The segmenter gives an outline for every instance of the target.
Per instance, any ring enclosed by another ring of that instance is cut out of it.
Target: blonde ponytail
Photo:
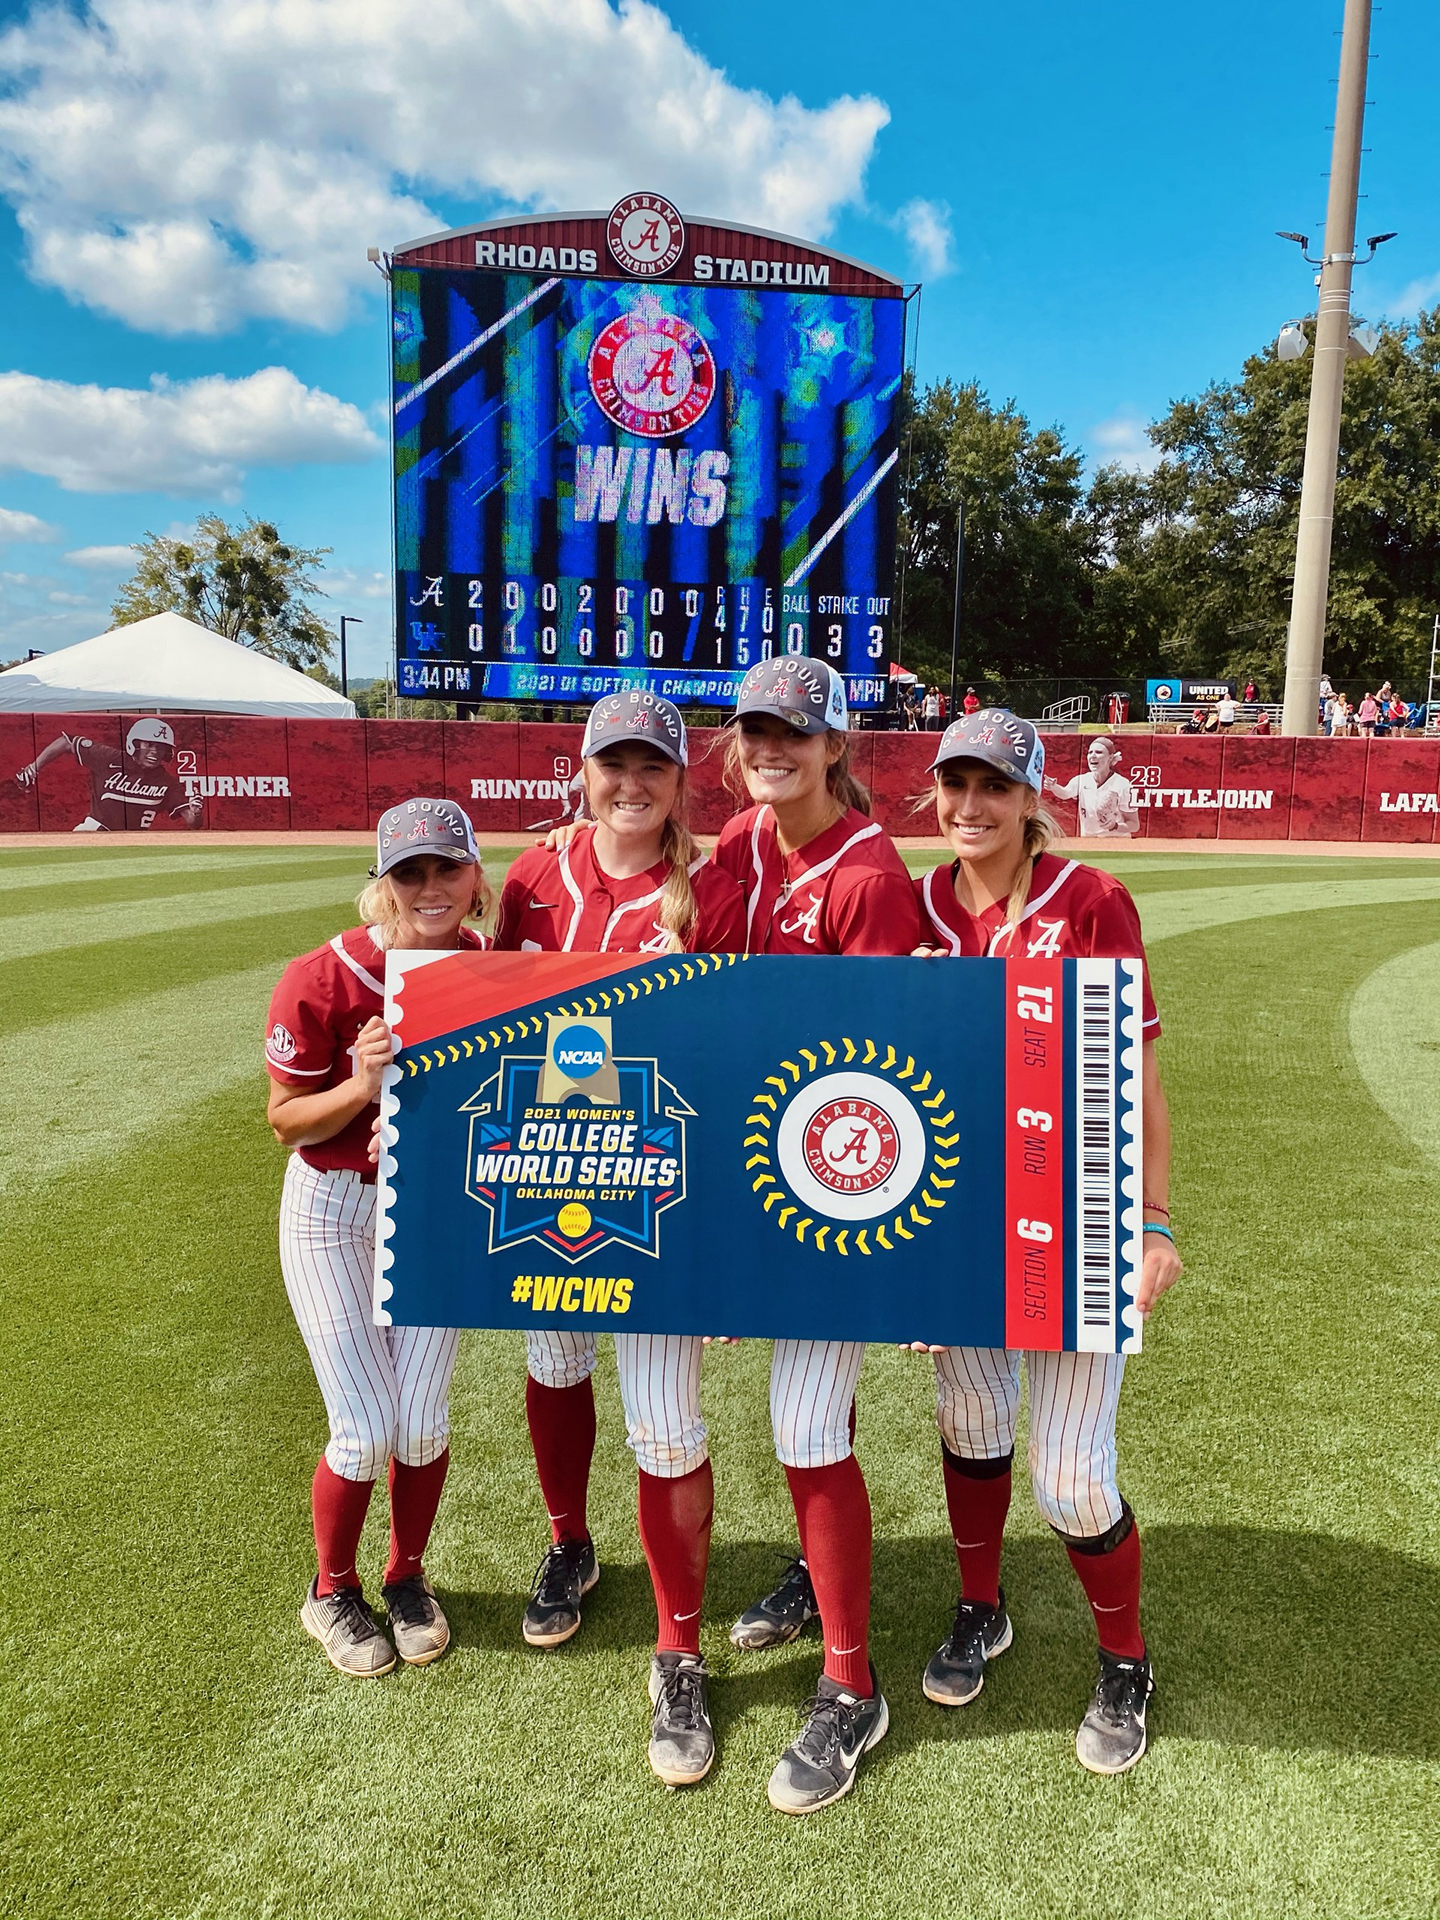
[[[668,936],[667,952],[674,953],[687,951],[698,921],[698,906],[691,874],[691,866],[703,858],[703,852],[688,828],[684,814],[685,795],[682,774],[682,786],[671,814],[665,824],[661,842],[662,855],[670,870],[662,890],[657,920]]]
[[[1006,923],[1012,930],[1019,924],[1028,900],[1035,862],[1047,849],[1057,829],[1054,820],[1041,806],[1025,819],[1021,857],[1007,902]]]
[[[396,945],[402,929],[401,916],[387,877],[370,881],[358,896],[356,904],[362,924],[371,929],[375,944],[383,951],[388,951]],[[493,897],[482,863],[476,862],[476,885],[466,919],[481,920],[490,912]]]

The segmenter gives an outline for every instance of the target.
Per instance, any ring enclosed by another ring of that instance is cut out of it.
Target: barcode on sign
[[[1079,1243],[1077,1266],[1077,1349],[1081,1351],[1114,1351],[1116,1327],[1116,1281],[1115,968],[1111,962],[1079,962],[1076,969],[1078,994],[1076,1051],[1078,1138],[1077,1142]]]

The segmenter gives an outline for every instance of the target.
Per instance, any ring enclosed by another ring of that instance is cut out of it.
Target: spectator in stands
[[[1319,695],[1322,702],[1327,702],[1334,698],[1334,692],[1328,672],[1323,672],[1320,678]]]
[[[1262,707],[1256,717],[1252,731],[1256,736],[1268,736],[1272,732],[1268,711]]]
[[[1218,699],[1216,707],[1216,717],[1218,726],[1221,731],[1228,732],[1235,724],[1238,714],[1237,704],[1232,694],[1226,692]]]
[[[1403,728],[1407,723],[1409,716],[1409,710],[1406,702],[1397,694],[1392,693],[1387,708],[1387,715],[1392,728]]]
[[[1387,679],[1382,684],[1376,696],[1378,706],[1385,706],[1389,704],[1393,691],[1391,682]]]
[[[1198,735],[1204,731],[1205,717],[1203,708],[1197,706],[1191,715],[1178,730],[1182,733]]]
[[[1379,705],[1373,694],[1367,691],[1362,698],[1356,716],[1360,737],[1369,739],[1374,737],[1376,721],[1379,713]]]
[[[940,695],[937,686],[931,685],[926,690],[923,701],[923,723],[926,730],[937,730],[940,724]]]
[[[1246,682],[1243,694],[1243,700],[1246,705],[1254,704],[1257,699],[1257,692],[1255,682],[1251,679]]]
[[[972,686],[967,688],[962,703],[963,714],[967,717],[980,709],[980,702],[975,690]]]
[[[1322,727],[1326,734],[1333,734],[1335,719],[1339,702],[1337,695],[1332,690],[1322,695],[1321,716]]]

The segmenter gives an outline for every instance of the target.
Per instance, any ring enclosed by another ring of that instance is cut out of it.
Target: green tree
[[[1089,506],[1102,568],[1090,616],[1094,637],[1130,659],[1146,655],[1165,670],[1254,678],[1264,691],[1278,696],[1283,679],[1311,374],[1310,357],[1282,363],[1271,346],[1246,360],[1239,380],[1210,386],[1198,398],[1177,402],[1149,431],[1162,459],[1148,477],[1103,470],[1092,486]],[[1440,608],[1440,489],[1434,448],[1440,443],[1440,313],[1437,307],[1410,326],[1383,326],[1375,353],[1346,367],[1324,662],[1336,682],[1357,690],[1387,678],[1421,691],[1434,612]]]
[[[275,525],[249,517],[234,529],[216,514],[205,514],[198,519],[194,538],[187,542],[151,533],[133,549],[139,555],[134,575],[120,590],[111,612],[118,626],[172,610],[219,634],[302,670],[328,662],[336,636],[310,603],[319,590],[311,570],[321,565],[330,548],[308,549],[283,543]]]
[[[899,555],[904,581],[903,663],[925,679],[949,684],[958,499],[965,506],[965,552],[959,658],[962,682],[989,680],[993,695],[1007,684],[1085,674],[1092,667],[1087,620],[1093,585],[1095,534],[1084,513],[1083,460],[1056,429],[1033,429],[1013,400],[996,407],[977,384],[941,380],[916,399],[907,389],[909,442],[901,464]]]

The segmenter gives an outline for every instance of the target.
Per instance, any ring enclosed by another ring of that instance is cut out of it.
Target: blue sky
[[[128,544],[149,529],[180,531],[206,508],[273,517],[295,541],[331,548],[332,611],[357,614],[351,671],[379,671],[389,648],[384,302],[363,250],[509,210],[603,206],[636,186],[668,191],[682,209],[805,234],[923,283],[920,376],[974,379],[1083,446],[1091,460],[1144,458],[1144,422],[1220,377],[1312,303],[1310,273],[1275,228],[1322,232],[1342,0],[1157,9],[1151,0],[1032,0],[1025,7],[755,0],[610,6],[599,0],[320,0],[104,0],[65,11],[0,3],[0,659],[102,631]],[[1388,0],[1375,19],[1360,231],[1400,230],[1357,283],[1356,307],[1373,318],[1440,301],[1439,9],[1432,0]]]

